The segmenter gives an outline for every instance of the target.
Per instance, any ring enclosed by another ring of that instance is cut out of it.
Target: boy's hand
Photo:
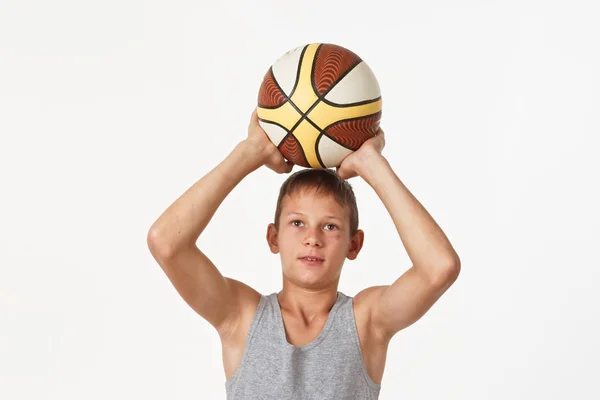
[[[361,171],[364,165],[375,157],[382,157],[381,153],[385,145],[385,136],[383,131],[380,127],[375,136],[369,139],[362,144],[359,149],[347,156],[336,170],[337,174],[343,179],[349,179],[361,175]]]
[[[260,166],[265,165],[276,173],[290,173],[294,164],[285,160],[278,148],[273,144],[265,132],[259,124],[256,109],[252,113],[248,129],[248,137],[242,142],[247,145],[247,147],[251,156],[256,158],[256,163]]]

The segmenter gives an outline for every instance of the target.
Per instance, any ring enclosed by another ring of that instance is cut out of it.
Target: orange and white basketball
[[[369,66],[354,53],[338,45],[317,43],[296,48],[284,54],[267,71],[259,91],[257,112],[261,126],[286,159],[300,166],[311,168],[330,168],[339,166],[344,158],[359,148],[362,143],[376,134],[381,119],[382,105],[380,88],[376,78]]]

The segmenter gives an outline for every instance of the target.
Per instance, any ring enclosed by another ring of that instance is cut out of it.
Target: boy
[[[271,251],[281,255],[284,286],[280,292],[264,296],[245,284],[224,276],[196,246],[196,241],[224,199],[245,176],[264,165],[279,173],[290,173],[292,168],[260,127],[254,111],[248,130],[248,136],[216,167],[191,187],[160,216],[148,233],[148,248],[183,299],[201,316],[216,328],[221,340],[228,399],[378,399],[388,345],[394,334],[418,320],[457,279],[461,262],[445,235],[428,213],[401,182],[381,153],[384,146],[384,133],[380,131],[344,160],[337,170],[302,170],[290,176],[282,186],[278,200],[275,220],[267,227],[267,241]],[[362,247],[364,234],[358,227],[358,215],[352,189],[345,180],[358,175],[373,188],[389,212],[413,265],[391,285],[366,288],[353,298],[337,291],[344,258],[355,259]]]

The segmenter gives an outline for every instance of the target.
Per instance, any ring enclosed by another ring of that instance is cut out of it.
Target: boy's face
[[[275,254],[280,253],[282,263],[284,278],[291,280],[294,284],[309,287],[319,287],[328,286],[338,282],[343,264],[346,258],[353,260],[357,256],[362,246],[364,234],[360,230],[351,237],[350,226],[350,212],[348,208],[339,204],[332,195],[316,194],[313,189],[285,196],[283,200],[278,230],[272,223],[268,227],[267,238],[271,251]]]

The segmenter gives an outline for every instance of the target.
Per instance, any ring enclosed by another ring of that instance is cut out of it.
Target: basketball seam
[[[324,131],[338,124],[345,122],[356,120],[364,118],[372,117],[373,116],[381,113],[381,111],[377,111],[377,112],[371,114],[365,115],[359,117],[349,118],[338,120],[323,128],[323,132]]]
[[[352,151],[356,151],[358,149],[354,149],[345,145],[345,144],[339,142],[334,138],[328,134],[327,133],[325,130],[323,130],[318,138],[319,142],[322,136],[326,136],[328,138],[333,142],[338,145],[342,147]]]
[[[292,136],[295,141],[297,142],[302,156],[306,164],[310,166],[310,163],[309,163],[303,148],[302,144],[298,138],[292,133],[294,132],[289,132],[282,140],[279,146],[277,146],[279,150],[280,148],[280,147],[285,141],[289,136]],[[296,125],[294,128],[295,129]]]
[[[288,135],[290,132],[287,128],[280,124],[274,121],[269,120],[260,118],[258,118],[259,121],[270,124],[275,125],[281,128],[287,132]]]
[[[297,105],[296,105],[290,98],[289,103],[300,115],[302,120],[302,116],[303,117],[307,115],[299,109]]]
[[[315,53],[311,68],[311,85],[315,94],[316,94],[319,99],[324,100],[328,104],[333,105],[336,103],[329,103],[324,99],[327,94],[346,76],[363,61],[359,56],[355,54],[358,58],[357,62],[349,67],[344,73],[340,75],[324,93],[321,96],[315,86],[315,75],[314,77],[315,70],[315,66],[318,54],[324,44],[320,44],[316,50]]]
[[[324,44],[322,43],[317,47],[311,66],[311,71],[310,76],[311,86],[313,90],[313,92],[317,95],[318,99],[320,96],[318,91],[315,85],[315,68],[319,53],[321,49]]]
[[[259,102],[258,106],[264,109],[276,109],[282,107],[286,102],[290,101],[289,97],[287,97],[287,96],[279,84],[276,79],[271,65],[268,72],[269,72],[274,83],[280,91],[280,92],[284,97],[286,100],[282,103],[280,105],[274,106],[269,106],[261,105]]]
[[[315,142],[315,150],[318,150],[319,144],[324,134],[323,130],[322,132],[321,130]],[[316,151],[317,158],[319,162],[323,168],[327,168],[324,163],[322,159],[319,151]]]
[[[309,46],[310,45],[305,45],[301,52],[298,63],[294,85],[292,89],[288,98],[290,100],[293,95],[298,85],[300,77],[300,71],[302,64],[302,63],[306,50]]]
[[[321,167],[325,168],[326,167],[323,162],[320,156],[320,154],[318,150],[318,143],[322,134],[323,134],[323,130],[314,122],[307,116],[304,118],[316,129],[320,132],[315,142],[315,153],[317,157],[318,162],[320,163]]]
[[[353,65],[349,68],[335,81],[332,84],[322,95],[323,99],[324,99],[327,94],[346,76],[363,61],[359,58],[359,60]]]
[[[320,101],[320,99],[317,99],[309,108],[304,115],[308,116],[313,109],[317,106]]]
[[[293,132],[300,124],[306,117],[306,115],[301,115],[300,119],[299,119],[289,131],[289,133],[292,133],[293,135]]]
[[[280,149],[282,145],[285,141],[291,134],[291,132],[287,132],[287,133],[282,139],[279,144],[278,146],[277,144],[277,148]]]
[[[307,158],[301,141],[295,136],[293,132],[300,124],[303,120],[306,120],[314,126],[317,126],[311,121],[310,121],[306,115],[302,114],[301,118],[299,120],[292,128],[289,133],[289,134],[293,136],[294,138],[299,144],[300,149],[302,153],[303,157],[306,162],[306,164],[310,166],[310,163]],[[320,130],[318,127],[316,128]]]
[[[308,45],[305,45],[301,52],[298,63],[294,85],[291,91],[289,97],[285,92],[280,85],[275,76],[271,65],[270,69],[272,78],[277,87],[287,100],[279,106],[272,108],[275,109],[281,107],[287,102],[299,113],[301,118],[297,122],[294,126],[288,133],[291,133],[295,128],[302,120],[302,119],[306,114],[301,111],[295,104],[291,99],[298,85],[300,77],[300,71],[303,59]],[[266,106],[262,108],[267,108]]]
[[[335,107],[341,108],[345,108],[363,105],[377,102],[378,101],[383,97],[381,96],[376,97],[376,98],[353,103],[349,103],[345,104],[334,103],[325,99],[325,98],[320,99],[320,100],[329,105]]]

